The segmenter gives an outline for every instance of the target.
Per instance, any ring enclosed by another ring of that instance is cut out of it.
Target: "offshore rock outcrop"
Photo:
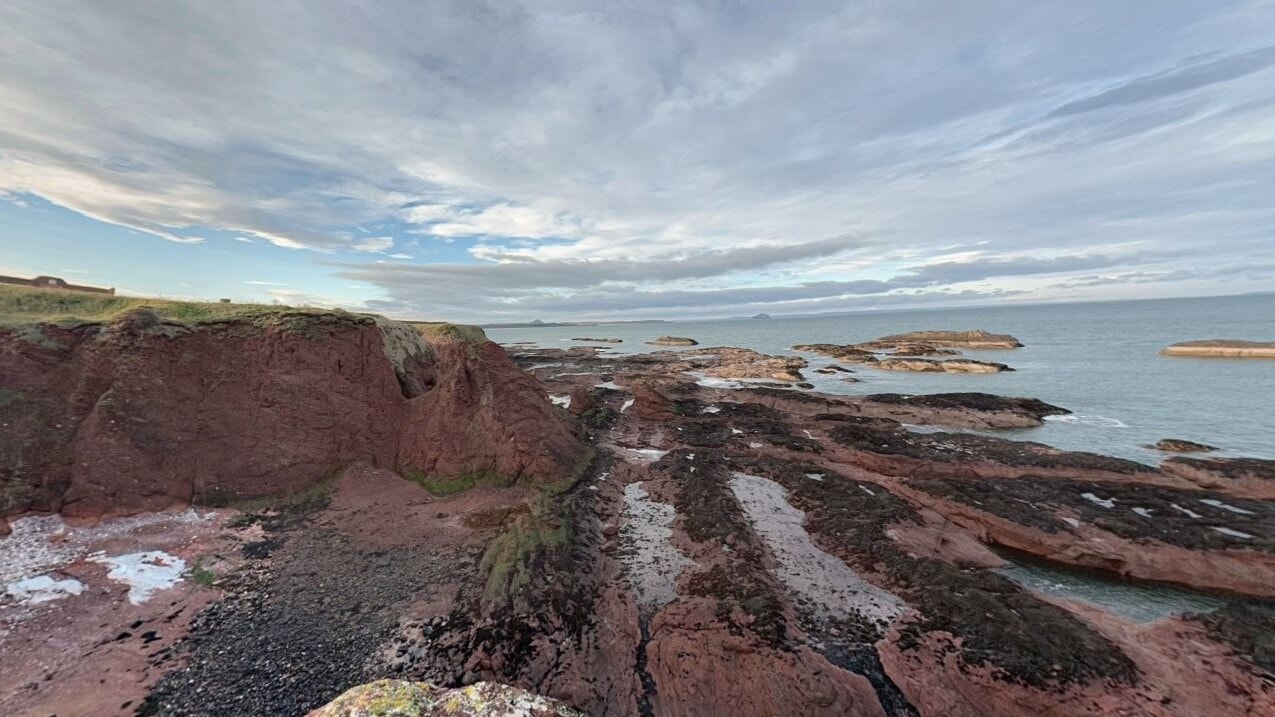
[[[907,344],[925,344],[938,347],[982,349],[1006,349],[1023,347],[1023,345],[1017,338],[1004,334],[994,334],[983,330],[961,331],[948,331],[924,330],[882,337],[870,343],[879,346],[895,346]]]
[[[556,480],[570,470],[584,452],[568,419],[550,405],[539,382],[521,371],[477,329],[444,325],[426,328],[427,337],[405,324],[341,313],[277,313],[190,325],[174,322],[142,308],[107,324],[0,329],[0,384],[8,398],[0,408],[0,517],[34,511],[89,518],[289,493],[309,488],[359,459],[412,476],[499,475],[504,482]]]
[[[699,344],[699,342],[689,337],[662,336],[646,343],[650,345],[665,346],[694,346]]]
[[[1161,350],[1161,354],[1167,356],[1208,358],[1275,358],[1275,342],[1261,342],[1225,339],[1214,339],[1212,340],[1190,341],[1173,344]]]
[[[944,359],[936,360],[920,358],[888,358],[877,361],[876,367],[883,370],[921,372],[966,373],[996,373],[1014,370],[1006,364],[968,359]]]
[[[794,351],[809,352],[831,357],[843,362],[866,364],[882,370],[922,372],[973,373],[993,373],[1014,370],[1005,364],[964,358],[949,358],[960,353],[953,347],[978,348],[1009,348],[1020,345],[1014,337],[989,335],[982,340],[972,339],[964,344],[956,338],[920,343],[906,338],[908,334],[856,344],[844,345],[820,343],[814,344],[799,344],[792,347]],[[981,332],[918,332],[924,334],[950,334],[957,337],[972,333],[982,336]]]
[[[1174,453],[1193,453],[1210,452],[1218,449],[1217,447],[1183,439],[1166,438],[1158,441],[1154,444],[1148,447],[1158,451]]]

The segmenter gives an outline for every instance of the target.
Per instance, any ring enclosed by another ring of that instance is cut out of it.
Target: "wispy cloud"
[[[351,247],[355,252],[372,253],[381,253],[394,247],[394,241],[392,237],[382,236],[359,239],[353,241]]]

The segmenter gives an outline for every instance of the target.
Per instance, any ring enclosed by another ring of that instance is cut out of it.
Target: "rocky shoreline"
[[[920,331],[882,337],[872,341],[843,345],[822,343],[795,345],[792,350],[823,355],[845,362],[864,364],[882,370],[894,371],[964,373],[996,373],[1014,370],[1006,364],[960,357],[961,349],[971,350],[1010,349],[1022,347],[1022,343],[1014,336],[977,331]]]
[[[445,408],[452,432],[394,419],[395,451],[332,452],[331,466],[308,465],[314,480],[258,481],[257,505],[235,500],[187,546],[182,532],[162,543],[201,569],[127,611],[95,589],[37,604],[0,600],[0,647],[31,665],[48,664],[50,650],[70,651],[75,660],[26,677],[32,685],[0,700],[7,714],[72,703],[84,671],[104,666],[89,624],[120,628],[183,610],[156,648],[113,658],[129,672],[104,672],[123,713],[190,715],[345,714],[345,706],[391,694],[424,704],[446,689],[497,683],[522,689],[473,687],[494,700],[540,699],[544,714],[695,715],[825,714],[878,716],[1067,714],[1242,715],[1275,711],[1271,634],[1275,613],[1275,461],[1174,456],[1157,466],[1016,440],[1004,432],[1034,427],[1068,409],[1031,399],[977,393],[829,395],[798,389],[808,360],[727,347],[606,356],[591,348],[503,350],[475,338],[457,343],[428,338],[412,370],[397,373],[381,338],[397,331],[355,322],[298,343],[266,326],[268,344],[327,353],[307,370],[313,384],[355,335],[372,357],[359,380],[379,387],[345,403],[311,406],[328,417],[373,399],[409,417],[412,390]],[[1220,608],[1206,613],[1175,612],[1146,624],[1083,598],[1036,592],[999,572],[1018,552],[1049,565],[1090,570],[1093,580],[1206,591]],[[178,344],[131,328],[130,339],[77,338],[70,366],[95,366],[108,350],[119,396],[169,362],[192,360]],[[806,348],[848,364],[949,356],[940,341],[1006,345],[1012,336],[888,337],[893,346]],[[503,425],[505,459],[490,476],[451,458],[452,471],[413,474],[403,456],[489,457],[467,441]],[[77,513],[78,472],[8,511],[22,536],[37,510]],[[99,516],[148,510],[179,495],[175,487],[139,492],[115,485],[92,504]],[[151,395],[113,413],[163,423],[172,411]],[[168,438],[147,444],[145,431],[129,429],[133,456],[168,450]],[[30,416],[50,416],[61,397],[50,386]],[[63,362],[7,340],[23,361]],[[376,685],[351,692],[325,713],[322,706],[362,682]],[[331,441],[347,430],[339,424],[310,440]],[[258,410],[245,395],[236,411]],[[81,574],[64,565],[49,574]]]

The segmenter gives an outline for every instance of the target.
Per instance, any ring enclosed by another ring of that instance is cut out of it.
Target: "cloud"
[[[989,3],[957,8],[924,3],[630,4],[598,12],[564,0],[504,3],[296,0],[215,6],[200,2],[86,4],[63,0],[12,0],[0,13],[0,196],[37,196],[85,215],[179,243],[225,231],[250,253],[295,248],[291,261],[313,274],[298,290],[331,282],[325,271],[365,284],[405,310],[433,312],[430,302],[455,316],[583,311],[588,300],[623,311],[733,312],[728,302],[836,302],[913,290],[985,300],[1089,277],[1126,277],[1130,287],[1183,271],[1275,260],[1269,178],[1275,175],[1275,14],[1260,2],[1182,3],[1157,14],[1128,2]],[[951,258],[952,246],[978,246],[973,256]],[[366,254],[382,254],[385,264],[355,263]]]
[[[383,236],[360,239],[353,241],[351,247],[355,252],[374,253],[380,253],[392,248],[394,245],[393,237]]]
[[[1136,78],[1109,90],[1068,102],[1054,110],[1050,116],[1057,117],[1145,102],[1164,98],[1251,75],[1275,65],[1275,47],[1265,47],[1253,51],[1173,68],[1152,75]]]
[[[374,283],[380,286],[423,290],[429,294],[444,290],[468,297],[476,286],[492,294],[522,290],[594,288],[613,283],[657,283],[715,277],[803,260],[823,258],[870,245],[864,238],[847,235],[793,245],[762,245],[684,253],[665,258],[642,261],[627,259],[541,259],[531,255],[508,252],[494,252],[489,255],[500,261],[469,264],[341,264],[340,277]]]
[[[767,306],[786,312],[828,310],[871,303],[928,302],[956,297],[967,299],[1025,295],[1025,290],[975,285],[988,279],[1023,279],[1128,264],[1128,255],[1088,254],[1039,259],[1009,256],[979,256],[963,261],[945,261],[902,268],[892,277],[881,279],[826,280],[695,288],[669,286],[669,274],[652,276],[642,271],[648,281],[623,281],[629,267],[591,267],[581,270],[567,264],[537,267],[539,271],[515,264],[445,265],[414,265],[380,264],[350,266],[340,276],[370,282],[385,288],[390,298],[371,303],[380,310],[407,318],[433,315],[440,311],[478,316],[509,315],[530,312],[540,315],[597,316],[637,314],[651,316],[714,314]],[[739,257],[718,256],[698,263],[703,273],[716,276],[721,266]],[[671,262],[662,269],[686,279],[676,262]],[[479,296],[465,289],[474,285],[485,287]]]

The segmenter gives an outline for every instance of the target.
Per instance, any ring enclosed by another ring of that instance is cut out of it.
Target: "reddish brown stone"
[[[0,515],[53,510],[70,516],[96,517],[305,490],[359,459],[407,474],[452,475],[495,472],[511,482],[560,480],[584,453],[568,419],[550,405],[538,380],[516,368],[497,344],[445,336],[422,343],[403,325],[383,326],[371,318],[339,314],[303,314],[185,326],[138,314],[109,325],[0,331],[0,384],[13,396],[0,410]]]

